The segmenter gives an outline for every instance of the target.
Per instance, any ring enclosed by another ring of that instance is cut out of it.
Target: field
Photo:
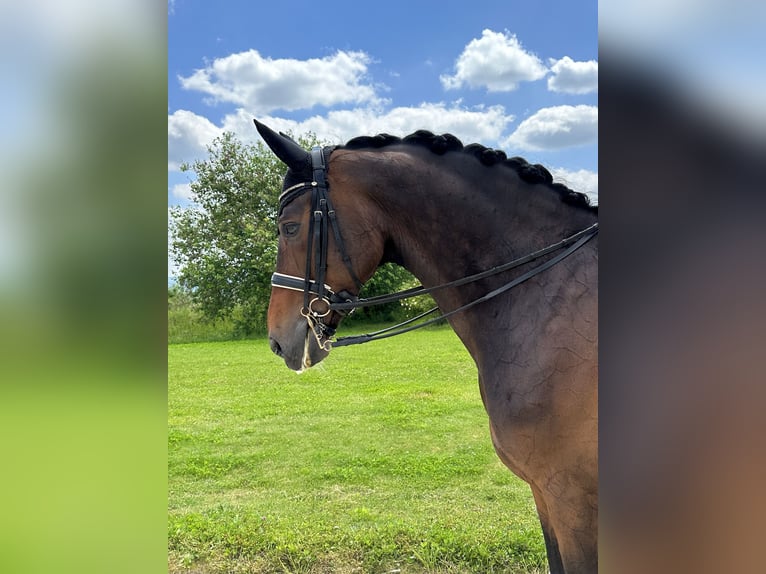
[[[442,326],[367,345],[336,350],[319,366],[298,376],[269,351],[266,339],[169,345],[168,434],[168,517],[169,571],[203,574],[258,572],[346,573],[501,572],[515,573],[544,572],[545,550],[529,488],[500,463],[492,448],[473,362],[451,330]]]

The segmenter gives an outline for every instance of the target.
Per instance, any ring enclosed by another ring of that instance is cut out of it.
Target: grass
[[[492,448],[473,363],[451,329],[430,329],[360,347],[337,349],[319,366],[298,376],[269,351],[265,339],[170,345],[168,413],[169,571],[205,574],[258,572],[337,573],[368,572],[436,573],[491,572],[544,572],[544,545],[530,490],[499,462]]]
[[[173,306],[168,309],[168,343],[202,342],[231,340],[236,330],[233,318],[222,318],[215,320],[206,320],[201,313],[190,304]]]

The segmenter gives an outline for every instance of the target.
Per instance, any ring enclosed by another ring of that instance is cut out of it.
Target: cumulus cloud
[[[503,106],[465,108],[456,103],[450,104],[439,102],[407,107],[396,107],[387,111],[371,108],[360,108],[345,110],[333,110],[324,115],[316,115],[300,121],[267,115],[255,115],[249,110],[240,108],[235,112],[225,116],[219,128],[206,118],[185,110],[179,110],[168,116],[168,170],[177,171],[182,162],[207,157],[207,145],[225,131],[233,132],[241,141],[253,143],[260,140],[253,123],[254,117],[278,131],[291,132],[297,136],[312,131],[320,140],[341,144],[356,136],[386,133],[402,136],[420,129],[428,129],[437,133],[451,133],[466,143],[477,142],[496,146],[509,124],[514,121],[514,116],[506,113]]]
[[[548,78],[547,85],[550,91],[572,94],[584,94],[596,92],[598,88],[598,64],[596,60],[582,61],[573,61],[570,57],[566,56],[558,60],[550,60],[552,76]]]
[[[175,184],[170,190],[171,195],[177,199],[187,202],[191,202],[191,184],[188,182],[184,183]]]
[[[572,171],[561,168],[551,168],[550,171],[555,182],[563,183],[572,190],[584,193],[588,196],[593,204],[598,204],[598,173],[583,169]]]
[[[205,68],[197,70],[189,77],[178,77],[183,89],[199,91],[208,95],[208,103],[226,102],[240,105],[256,113],[263,114],[278,110],[290,111],[346,103],[356,104],[374,102],[378,100],[375,89],[367,80],[367,69],[371,59],[366,53],[359,51],[349,52],[339,51],[330,56],[305,60],[264,58],[255,49],[216,59]]]
[[[427,129],[437,133],[452,133],[465,143],[480,142],[491,145],[499,141],[507,126],[514,120],[514,116],[507,114],[502,106],[464,108],[457,104],[423,103],[418,106],[396,107],[386,111],[364,108],[345,110],[335,110],[300,121],[268,116],[257,117],[275,130],[292,132],[297,135],[309,132],[315,133],[320,139],[339,144],[359,135],[374,135],[383,132],[401,136],[411,133],[419,129]],[[253,116],[249,111],[241,109],[223,119],[223,128],[234,133],[246,142],[259,139],[252,123]]]
[[[521,122],[514,132],[504,143],[505,147],[537,151],[546,150],[554,150],[583,145],[595,142],[598,134],[598,108],[594,106],[581,105],[575,106],[564,105],[540,109],[533,115]]]
[[[502,33],[484,29],[481,38],[473,39],[464,49],[456,61],[454,74],[439,76],[444,89],[458,89],[466,85],[471,88],[485,87],[491,92],[514,91],[520,82],[540,80],[549,71],[538,57],[524,49],[516,36],[507,32]]]
[[[207,145],[211,143],[213,139],[221,134],[223,130],[217,127],[206,118],[186,110],[179,110],[168,116],[168,169],[172,171],[179,170],[180,163],[206,157],[207,153]]]

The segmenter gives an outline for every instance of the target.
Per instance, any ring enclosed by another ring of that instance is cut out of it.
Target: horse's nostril
[[[272,337],[269,337],[269,342],[271,350],[278,356],[282,357],[283,355],[281,347],[277,341]]]

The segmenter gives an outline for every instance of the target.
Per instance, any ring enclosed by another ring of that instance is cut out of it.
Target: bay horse
[[[396,262],[422,281],[421,291],[430,293],[477,365],[480,393],[489,418],[491,440],[502,463],[530,485],[542,527],[551,574],[580,574],[597,572],[598,424],[597,408],[598,348],[598,210],[583,195],[553,181],[547,169],[477,144],[463,145],[456,137],[420,131],[403,138],[386,135],[354,138],[345,145],[307,150],[256,120],[256,128],[272,151],[288,166],[278,212],[278,255],[268,312],[269,346],[292,369],[299,372],[319,363],[340,341],[333,341],[334,332],[349,309],[366,304],[357,298],[360,288],[383,262]]]

